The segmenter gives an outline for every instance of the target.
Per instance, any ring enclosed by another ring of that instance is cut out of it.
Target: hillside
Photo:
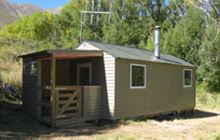
[[[196,66],[197,72],[196,76],[198,84],[203,84],[210,91],[220,91],[220,46],[220,13],[216,13],[216,9],[220,9],[220,3],[216,0],[219,5],[206,8],[207,2],[199,3],[189,3],[172,1],[167,5],[160,6],[162,3],[157,4],[153,2],[142,2],[134,0],[133,3],[126,1],[124,5],[117,1],[114,2],[112,13],[110,20],[108,15],[92,16],[87,15],[81,18],[80,11],[86,9],[91,10],[86,1],[78,0],[79,1],[71,0],[61,10],[57,9],[47,10],[49,12],[40,12],[24,18],[0,29],[0,41],[1,51],[6,53],[0,53],[0,61],[4,56],[4,60],[8,60],[8,57],[19,55],[19,54],[7,55],[12,53],[10,47],[14,49],[13,53],[21,49],[20,53],[26,53],[32,49],[35,51],[39,50],[55,48],[72,48],[80,43],[80,31],[83,36],[83,40],[90,40],[126,46],[129,45],[144,49],[153,50],[154,46],[154,26],[159,24],[161,28],[161,52],[175,56],[184,60]],[[0,0],[0,14],[1,12],[0,22],[9,22],[19,17],[29,14],[28,10],[21,6],[15,6],[4,0]],[[10,84],[8,70],[1,74],[4,80]],[[107,11],[109,6],[109,3],[102,3],[100,10]],[[11,69],[11,73],[14,74],[11,63],[7,69]],[[82,18],[84,23],[82,31],[80,25]],[[20,83],[19,79],[13,83]],[[5,62],[2,61],[2,64],[5,68]],[[32,11],[36,11],[32,6]],[[21,65],[14,60],[19,66]],[[213,4],[211,0],[209,4]],[[94,7],[97,9],[98,5]],[[160,13],[161,16],[156,15]],[[58,15],[54,13],[59,13]]]
[[[0,28],[6,24],[8,24],[16,20],[17,19],[21,18],[25,16],[32,15],[32,14],[43,10],[38,7],[33,5],[27,4],[13,4],[9,2],[6,0],[0,0]]]
[[[21,111],[21,102],[4,103],[1,99],[5,100],[5,93],[1,95],[1,89],[0,91],[0,139],[87,139],[122,139],[171,139],[220,140],[220,0],[201,0],[197,1],[189,0],[170,0],[169,4],[165,4],[167,0],[155,1],[157,0],[145,1],[135,0],[127,1],[115,0],[112,6],[112,12],[111,16],[105,14],[98,16],[94,14],[93,16],[87,15],[83,17],[80,13],[81,9],[90,11],[92,7],[91,1],[85,0],[70,0],[61,10],[58,8],[46,10],[48,12],[42,12],[36,13],[30,16],[22,17],[32,13],[28,10],[34,10],[23,5],[10,4],[5,0],[0,0],[0,80],[14,87],[22,93],[22,73],[24,66],[18,56],[25,54],[48,49],[71,49],[80,45],[80,32],[84,40],[89,40],[106,43],[147,49],[153,51],[154,47],[154,31],[155,25],[160,25],[161,29],[161,52],[175,56],[195,65],[196,73],[191,75],[196,79],[196,97],[196,110],[194,115],[172,116],[163,119],[160,117],[156,119],[149,118],[145,120],[121,120],[121,122],[102,126],[100,125],[88,127],[67,128],[58,130],[48,128],[33,120]],[[100,7],[100,11],[108,11],[110,7],[108,3],[103,2]],[[9,23],[21,17],[22,18],[1,28],[1,25]],[[151,66],[147,65],[147,72],[151,70]],[[152,84],[147,82],[147,88]],[[157,88],[161,88],[161,81]],[[168,85],[169,84],[171,79],[167,79]],[[93,9],[99,9],[98,5]],[[147,78],[152,76],[147,74]],[[178,87],[173,86],[174,89]]]
[[[52,14],[57,15],[61,14],[62,10],[62,7],[57,7],[59,8],[54,8],[46,10],[48,12]]]

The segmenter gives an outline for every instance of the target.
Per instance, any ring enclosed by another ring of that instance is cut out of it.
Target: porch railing
[[[58,119],[62,118],[79,117],[81,116],[81,87],[79,86],[65,86],[61,87],[56,87],[56,117],[54,118]]]
[[[53,101],[50,95],[51,93],[51,86],[44,86],[43,88],[42,86],[42,91],[41,110],[42,118],[47,118],[47,121],[51,122],[52,119],[63,119],[70,118],[74,119],[75,118],[79,118],[81,115],[81,86],[56,86],[55,89],[55,101]],[[52,112],[52,108],[53,104],[55,107],[55,112]],[[53,115],[51,114],[55,114],[54,118],[52,117]]]

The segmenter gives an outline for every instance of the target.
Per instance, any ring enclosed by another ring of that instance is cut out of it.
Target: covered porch
[[[37,100],[38,104],[37,113],[40,121],[49,125],[53,127],[86,121],[87,120],[95,120],[99,119],[101,111],[101,98],[103,90],[103,86],[105,85],[103,58],[102,60],[103,54],[101,51],[70,51],[64,50],[66,51],[55,50],[57,51],[45,52],[40,54],[36,54],[37,59],[36,66],[37,70],[38,86]]]

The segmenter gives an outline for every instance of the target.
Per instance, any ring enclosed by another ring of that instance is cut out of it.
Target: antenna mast
[[[96,25],[98,25],[100,18],[101,15],[106,15],[110,16],[108,17],[108,21],[109,23],[111,19],[112,9],[112,1],[114,0],[109,0],[109,5],[110,3],[109,10],[110,11],[102,11],[101,8],[101,4],[102,0],[92,0],[91,5],[91,10],[87,11],[87,0],[86,3],[86,10],[81,10],[80,13],[80,42],[83,42],[84,38],[83,37],[83,26],[85,23],[86,19],[86,15],[90,15],[90,24],[93,24],[94,16],[95,14],[96,16]]]

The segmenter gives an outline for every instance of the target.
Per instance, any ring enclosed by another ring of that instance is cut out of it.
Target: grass
[[[201,140],[220,140],[220,131],[219,133],[220,128],[217,129],[210,133],[204,135],[199,138]]]
[[[196,103],[198,108],[216,109],[220,109],[220,92],[209,92],[206,90],[205,89],[203,85],[197,85],[196,99]]]
[[[4,82],[17,89],[18,92],[21,93],[22,83],[22,61],[18,56],[25,53],[30,52],[33,48],[26,46],[25,45],[21,40],[20,42],[13,40],[9,40],[0,38],[0,80]],[[0,93],[1,98],[5,94]]]
[[[114,137],[108,136],[107,138],[106,136],[96,139],[99,140],[135,140],[137,139],[133,136],[129,135],[118,135]]]
[[[220,127],[219,123],[220,118],[211,117],[199,118],[185,118],[166,120],[159,122],[155,120],[151,119],[137,120],[121,120],[120,124],[116,127],[110,127],[113,125],[106,126],[102,126],[89,128],[64,129],[59,132],[59,130],[53,131],[43,125],[39,125],[37,121],[30,118],[22,113],[20,108],[14,107],[11,109],[5,109],[0,103],[0,137],[7,138],[27,139],[63,139],[61,140],[69,139],[84,139],[107,140],[125,140],[148,139],[180,139],[191,138],[201,140],[220,140]],[[219,93],[212,93],[206,92],[204,88],[198,85],[197,96],[197,103],[199,107],[212,109],[213,108],[218,110],[220,109],[218,104],[219,102]],[[84,133],[88,131],[88,134]],[[10,105],[14,106],[14,104]],[[76,133],[79,132],[79,134]]]
[[[134,119],[121,119],[118,123],[125,125],[140,125],[144,122],[145,124],[148,120],[147,116],[146,118]]]
[[[38,43],[40,42],[36,42],[29,40],[17,40],[1,38],[0,36],[0,80],[2,80],[7,83],[19,89],[21,89],[22,83],[22,61],[18,56],[29,52],[33,52],[46,49],[54,49],[54,46],[51,46],[44,43],[44,44]]]
[[[202,140],[220,140],[220,134],[218,133],[219,134],[215,133],[211,133],[211,134],[206,135],[200,138]]]
[[[18,60],[17,57],[19,55],[28,52],[30,52],[30,48],[18,46],[8,47],[7,46],[1,47],[0,43],[0,80],[2,80],[9,84],[15,86],[13,87],[21,88],[22,70],[22,64],[21,60]],[[0,133],[11,131],[11,134],[15,133],[18,129],[18,135],[22,135],[22,139],[23,138],[29,135],[25,132],[34,133],[33,137],[40,135],[41,130],[48,130],[43,126],[39,127],[38,123],[32,120],[28,117],[22,114],[21,110],[17,109],[10,111],[0,107],[0,123],[1,121],[0,129]],[[213,109],[220,110],[220,92],[209,92],[205,89],[203,85],[197,85],[196,102],[197,108],[204,109]],[[128,132],[130,133],[120,132],[115,134],[107,133],[101,136],[98,136],[94,139],[103,140],[134,140],[140,135],[132,133]],[[138,120],[131,120],[121,120],[120,123],[124,126],[134,128],[149,126],[152,120],[143,119],[142,121]],[[204,140],[208,139],[213,140],[220,140],[220,126],[214,129],[209,133],[205,133],[198,137],[198,139]],[[173,134],[161,135],[170,138],[175,137],[171,135]],[[33,125],[36,134],[31,130]],[[22,130],[19,125],[14,124],[22,124]],[[11,104],[20,104],[22,103],[18,102]],[[29,123],[21,123],[25,121]],[[7,118],[8,120],[3,119]],[[145,135],[145,133],[141,135]]]
[[[10,61],[0,62],[0,79],[9,84],[20,89],[21,87],[22,71],[21,62],[19,61],[12,61],[8,60]]]

